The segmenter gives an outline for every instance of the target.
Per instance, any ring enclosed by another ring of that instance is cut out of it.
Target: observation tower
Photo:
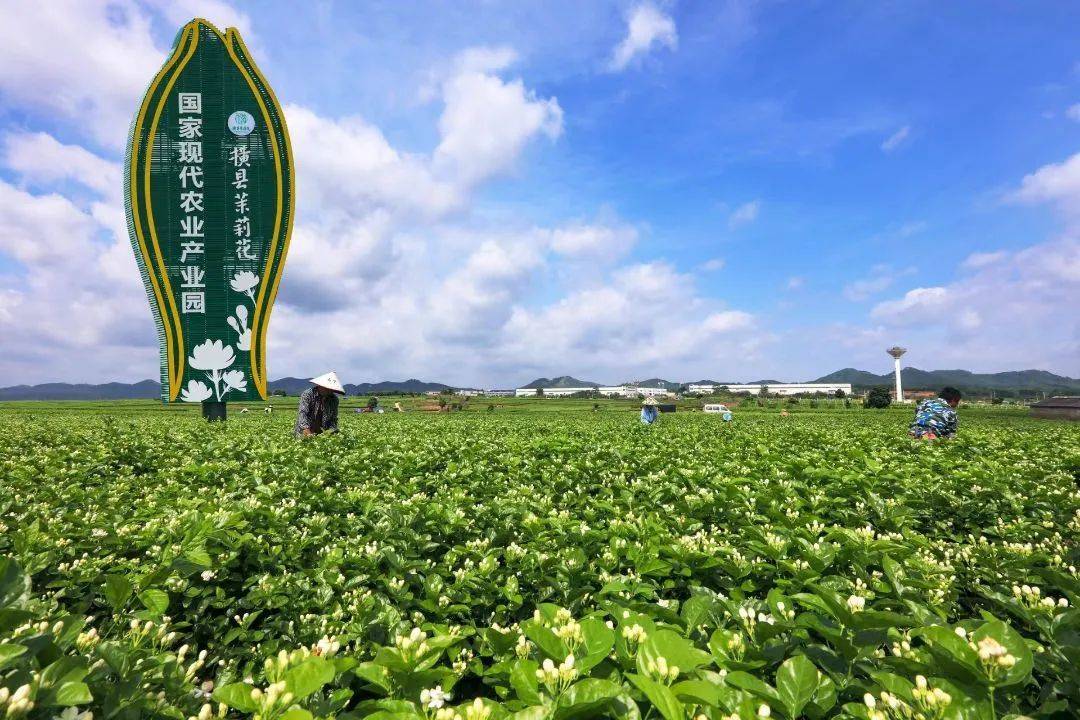
[[[904,402],[902,393],[901,372],[901,366],[900,359],[907,351],[905,347],[893,346],[885,351],[894,358],[895,392],[897,402]]]

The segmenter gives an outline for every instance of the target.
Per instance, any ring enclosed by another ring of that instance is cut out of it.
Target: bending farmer
[[[910,426],[909,433],[914,439],[924,439],[949,438],[955,436],[958,428],[958,420],[956,411],[961,399],[960,391],[952,387],[946,387],[941,392],[939,397],[931,400],[926,400],[918,405],[914,420]]]
[[[344,395],[345,391],[335,372],[330,372],[310,380],[313,386],[305,391],[300,397],[297,420],[294,430],[295,437],[306,437],[323,433],[324,432],[338,432],[338,395]]]
[[[658,419],[658,413],[657,402],[655,398],[649,397],[644,400],[642,404],[642,408],[640,416],[640,421],[644,424],[652,424]]]

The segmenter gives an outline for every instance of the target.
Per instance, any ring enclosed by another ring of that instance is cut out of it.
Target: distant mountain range
[[[1080,380],[1040,370],[1029,370],[994,373],[974,373],[964,370],[939,370],[927,371],[909,367],[901,370],[902,387],[912,390],[938,390],[945,386],[951,385],[961,390],[978,391],[1016,391],[1052,393],[1080,393]],[[878,385],[892,385],[894,381],[893,373],[876,374],[851,368],[845,368],[811,382],[826,382],[851,383],[854,387],[863,388]]]
[[[561,376],[553,378],[539,378],[521,387],[528,389],[547,388],[601,387],[599,383],[587,381],[579,380],[571,376]]]
[[[906,367],[902,372],[903,387],[909,390],[937,390],[949,384],[963,391],[987,393],[991,390],[1006,393],[1080,394],[1080,380],[1040,370],[1030,370],[983,374],[960,370],[940,370],[928,371]],[[157,399],[160,395],[160,386],[156,381],[145,380],[135,383],[76,384],[64,383],[51,383],[0,388],[0,401],[31,400],[80,400]],[[441,383],[427,382],[412,378],[404,381],[389,381],[344,385],[348,395],[369,394],[440,392],[454,387]],[[809,382],[834,383],[851,383],[857,390],[880,385],[892,386],[893,373],[877,374],[851,368],[846,368]],[[539,378],[521,387],[534,388],[601,387],[600,383],[581,380],[568,375],[552,378]],[[269,382],[269,392],[283,391],[289,395],[297,395],[310,386],[308,379],[286,377]],[[674,391],[684,384],[732,385],[741,383],[704,380],[682,383],[655,378],[625,384],[641,387],[662,387]],[[758,380],[747,384],[777,385],[781,380]]]
[[[413,393],[436,392],[451,389],[447,384],[425,382],[414,378],[402,381],[385,381],[374,383],[345,384],[344,389],[348,395],[368,395],[382,393]],[[310,386],[310,380],[301,378],[288,377],[270,381],[268,388],[270,392],[283,391],[290,395],[298,395]]]
[[[150,379],[134,383],[77,384],[61,383],[51,383],[36,385],[22,385],[0,388],[0,401],[35,400],[108,400],[131,399],[158,399],[160,395],[160,384]],[[423,382],[414,378],[402,381],[385,381],[376,383],[344,384],[347,395],[389,393],[412,393],[435,392],[451,389],[447,384]],[[311,386],[308,379],[286,377],[270,381],[268,388],[271,393],[282,391],[289,395],[298,395]]]
[[[66,383],[50,383],[35,385],[22,385],[0,388],[0,400],[96,400],[119,399],[145,399],[158,398],[160,394],[160,383],[150,380],[144,380],[136,383],[74,384]]]
[[[671,392],[678,391],[682,384],[677,382],[670,381],[659,378],[650,378],[650,379],[620,383],[624,385],[642,388],[661,388]]]

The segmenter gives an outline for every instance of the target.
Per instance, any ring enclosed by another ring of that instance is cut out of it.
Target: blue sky
[[[240,28],[283,104],[297,150],[298,228],[271,330],[270,375],[314,375],[333,366],[350,382],[414,376],[458,384],[511,385],[554,373],[612,382],[644,377],[807,380],[847,365],[883,372],[891,366],[884,347],[905,343],[911,366],[992,371],[1037,367],[1080,376],[1080,51],[1080,7],[1073,3],[645,2],[280,3],[232,7],[223,2],[3,3],[13,21],[0,37],[0,328],[13,350],[0,356],[0,382],[132,380],[155,375],[157,342],[122,224],[120,188],[112,186],[131,113],[181,23],[195,15]],[[54,39],[44,50],[17,41],[29,27]]]

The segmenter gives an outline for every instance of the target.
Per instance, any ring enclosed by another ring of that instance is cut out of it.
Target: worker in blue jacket
[[[643,400],[640,417],[640,421],[644,424],[649,425],[653,424],[658,418],[658,414],[657,402],[654,398],[650,397]]]

